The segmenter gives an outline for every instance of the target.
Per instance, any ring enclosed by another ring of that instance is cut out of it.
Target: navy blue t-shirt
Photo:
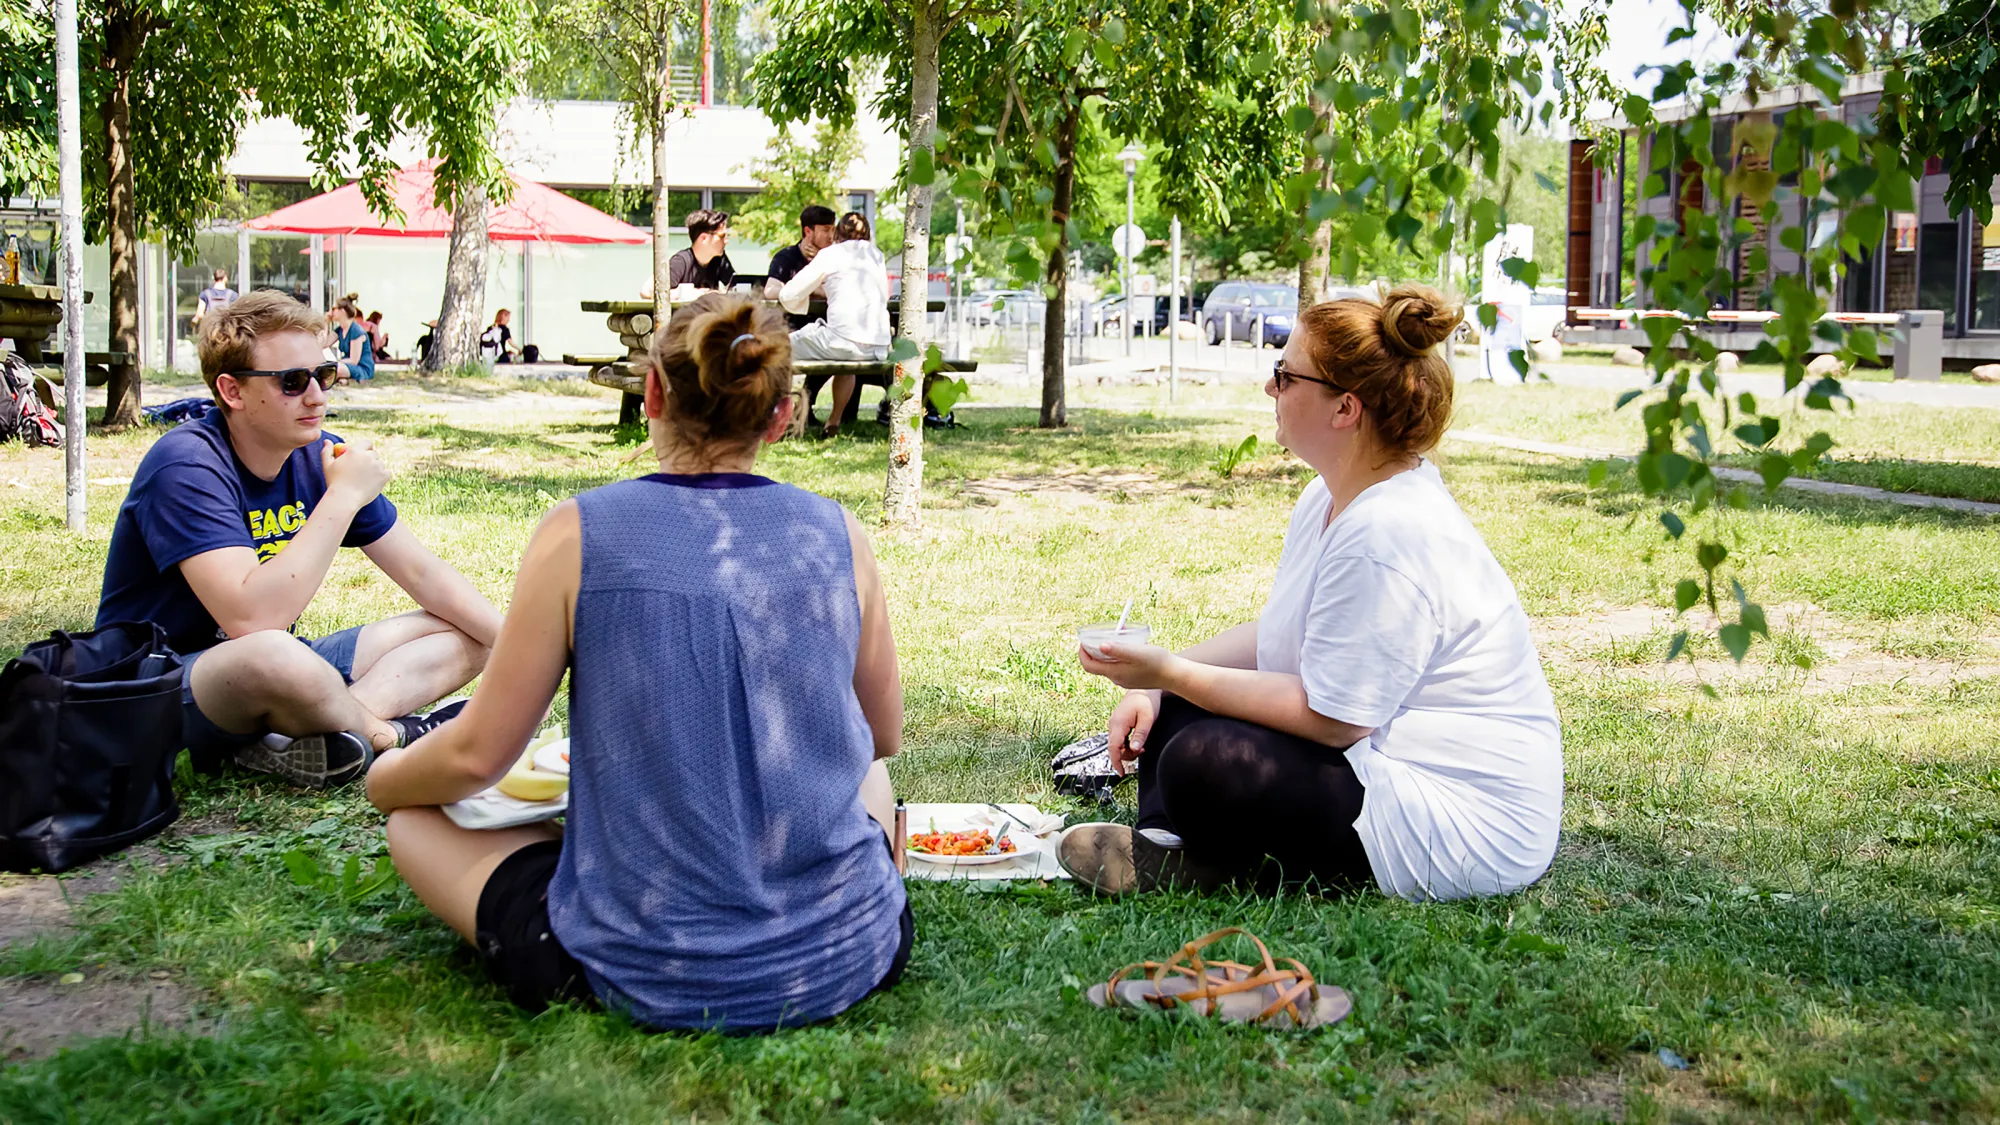
[[[212,550],[238,546],[256,549],[260,563],[283,551],[327,490],[318,441],[293,452],[271,482],[253,475],[239,460],[227,436],[226,410],[220,409],[163,434],[142,459],[115,522],[110,542],[97,621],[98,628],[117,621],[148,621],[164,626],[176,651],[191,654],[226,639],[179,569],[180,561]],[[353,517],[342,546],[359,547],[375,542],[395,526],[398,512],[386,497],[378,496]],[[339,442],[338,436],[322,430],[324,441]]]

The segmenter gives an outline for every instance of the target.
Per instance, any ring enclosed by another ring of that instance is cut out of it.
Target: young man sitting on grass
[[[259,291],[208,315],[198,345],[204,374],[219,409],[162,435],[142,459],[113,527],[97,623],[157,622],[188,661],[183,690],[183,739],[199,768],[212,769],[224,758],[305,786],[333,786],[359,777],[381,751],[406,744],[449,717],[455,706],[420,717],[411,712],[461,688],[480,672],[500,627],[501,614],[485,596],[417,539],[381,492],[390,471],[367,443],[346,444],[320,427],[339,366],[324,357],[324,318],[285,294]],[[357,546],[422,608],[313,641],[289,632],[324,583],[337,550]]]

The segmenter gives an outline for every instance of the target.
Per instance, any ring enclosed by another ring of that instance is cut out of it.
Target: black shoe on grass
[[[398,731],[397,747],[405,747],[459,714],[469,700],[459,699],[450,701],[437,707],[426,715],[411,715],[389,720],[390,725]]]
[[[332,788],[346,783],[364,774],[374,755],[364,740],[350,732],[340,731],[294,737],[274,733],[239,750],[235,756],[236,764],[250,770],[267,773],[299,786],[311,788]]]

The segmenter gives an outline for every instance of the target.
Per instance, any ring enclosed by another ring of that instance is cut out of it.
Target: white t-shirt
[[[892,340],[888,314],[888,282],[885,257],[870,241],[855,239],[836,243],[819,251],[804,269],[783,285],[779,297],[782,307],[794,314],[807,313],[812,295],[823,283],[827,307],[826,324],[841,337],[864,348],[886,348]]]
[[[1401,897],[1446,899],[1509,892],[1532,883],[1548,868],[1558,842],[1563,784],[1559,720],[1515,589],[1432,465],[1429,461],[1365,490],[1327,527],[1331,496],[1323,480],[1310,483],[1295,506],[1270,598],[1258,625],[1258,668],[1301,676],[1313,711],[1374,732],[1345,752],[1367,792],[1356,828],[1382,890]]]

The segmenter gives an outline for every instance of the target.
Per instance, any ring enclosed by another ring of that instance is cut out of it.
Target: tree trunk
[[[933,193],[931,183],[910,183],[904,217],[905,241],[901,262],[902,298],[898,335],[916,346],[913,355],[897,364],[897,385],[911,389],[892,397],[890,450],[884,492],[884,523],[910,525],[919,522],[923,461],[923,362],[930,335],[926,311],[928,299],[928,245]],[[945,14],[944,0],[916,0],[912,5],[913,64],[906,168],[914,167],[917,153],[933,151],[939,86],[939,41]]]
[[[1309,254],[1300,262],[1298,278],[1298,309],[1302,311],[1318,303],[1323,297],[1323,282],[1329,273],[1332,241],[1332,223],[1330,217],[1314,225]],[[1313,142],[1320,136],[1329,135],[1331,124],[1328,104],[1313,95],[1311,104],[1316,116],[1316,135],[1307,139],[1304,170],[1321,193],[1332,189],[1332,165],[1321,157]]]
[[[483,329],[486,277],[490,251],[488,236],[489,201],[484,187],[469,186],[454,211],[444,291],[439,316],[432,334],[432,347],[422,359],[424,370],[445,371],[463,368],[479,362],[479,338]]]
[[[1074,161],[1081,105],[1079,99],[1070,105],[1060,125],[1056,141],[1058,158],[1053,185],[1052,216],[1059,226],[1058,242],[1049,257],[1046,274],[1050,287],[1045,314],[1042,366],[1042,400],[1038,426],[1045,429],[1066,427],[1066,375],[1065,364],[1067,279],[1069,250],[1068,227],[1073,200],[1075,175]]]
[[[125,353],[129,361],[111,366],[103,423],[107,427],[120,428],[138,424],[142,390],[138,354],[140,341],[138,275],[140,253],[131,120],[132,75],[146,32],[135,14],[115,8],[108,18],[106,30],[106,60],[113,72],[105,108],[107,169],[106,221],[109,258],[109,333],[111,350]]]
[[[668,178],[668,152],[665,131],[674,103],[671,68],[672,50],[670,41],[657,44],[658,65],[656,70],[650,123],[651,145],[653,218],[652,270],[656,325],[664,326],[669,320],[671,283],[670,262],[672,257]]]

